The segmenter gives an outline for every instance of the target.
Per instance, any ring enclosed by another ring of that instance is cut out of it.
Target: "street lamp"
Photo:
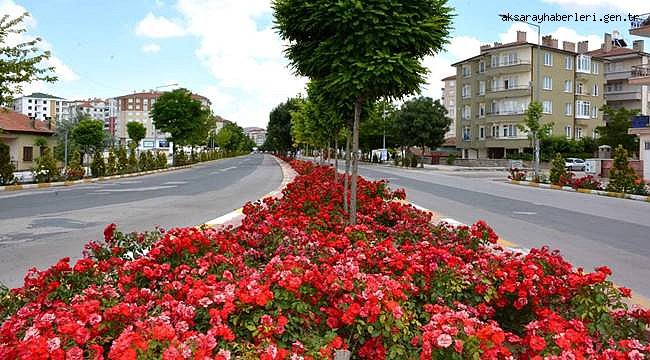
[[[541,95],[541,55],[542,57],[541,48],[541,25],[533,23],[519,20],[518,22],[521,22],[537,28],[538,37],[537,48],[537,62],[536,67],[537,77],[537,84],[535,94],[535,101],[540,103]],[[534,158],[533,163],[533,167],[534,175],[538,176],[539,172],[540,162],[540,144],[539,135],[536,130],[533,134]],[[503,18],[507,18],[507,16],[503,14],[498,15]]]

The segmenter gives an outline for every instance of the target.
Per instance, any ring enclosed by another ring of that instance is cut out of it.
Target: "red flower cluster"
[[[45,271],[32,270],[26,275],[24,287],[0,295],[0,359],[124,359],[147,358],[178,359],[311,359],[332,358],[336,350],[349,349],[356,359],[429,359],[433,358],[530,359],[635,359],[650,355],[647,334],[650,311],[638,308],[628,309],[622,298],[630,295],[628,289],[618,289],[607,279],[611,272],[604,267],[590,273],[574,268],[557,253],[542,247],[521,255],[496,246],[497,236],[484,221],[458,228],[430,223],[430,215],[395,200],[406,197],[402,189],[391,193],[384,182],[358,181],[358,225],[348,226],[343,208],[342,176],[335,183],[332,169],[294,160],[292,165],[300,175],[286,187],[281,199],[267,199],[244,206],[245,219],[239,228],[225,230],[182,228],[143,234],[122,235],[111,223],[105,232],[105,244],[90,243],[83,258],[72,266],[66,258]]]
[[[565,176],[564,175],[560,177],[558,185],[563,186],[569,186],[575,189],[603,190],[604,189],[600,181],[591,175],[587,175],[582,177],[575,177],[574,173],[570,172]]]

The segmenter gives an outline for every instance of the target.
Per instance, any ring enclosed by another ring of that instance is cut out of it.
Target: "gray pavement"
[[[525,248],[547,245],[552,249],[559,249],[568,261],[589,270],[601,265],[609,265],[614,273],[613,279],[619,285],[629,287],[644,297],[650,298],[650,203],[583,194],[519,186],[495,180],[494,174],[486,174],[482,177],[478,173],[404,169],[371,165],[360,165],[360,174],[369,179],[388,179],[393,188],[405,187],[408,200],[416,204],[468,224],[481,219],[486,220],[503,239]]]
[[[19,286],[26,271],[34,266],[40,269],[48,267],[63,257],[79,258],[84,244],[90,240],[102,239],[104,226],[113,222],[117,224],[119,229],[126,232],[150,230],[159,225],[166,228],[198,225],[239,208],[247,201],[253,201],[276,189],[282,181],[282,171],[277,162],[269,155],[257,154],[196,165],[192,168],[159,174],[60,188],[53,188],[5,193],[0,194],[0,281],[11,287]]]

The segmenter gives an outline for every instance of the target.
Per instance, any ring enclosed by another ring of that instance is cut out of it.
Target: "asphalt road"
[[[125,232],[150,230],[159,225],[167,228],[198,225],[232,211],[248,201],[253,201],[276,189],[282,181],[282,172],[277,162],[269,155],[257,154],[196,165],[192,168],[152,175],[59,188],[0,193],[0,281],[11,287],[21,286],[25,272],[32,267],[43,269],[53,264],[63,257],[79,258],[84,244],[91,240],[102,239],[105,225],[115,222],[120,230]]]
[[[502,238],[524,248],[539,247],[547,244],[551,249],[559,249],[566,259],[575,265],[590,270],[597,266],[608,265],[614,272],[613,280],[619,285],[632,288],[634,292],[650,299],[650,203],[514,185],[505,182],[506,173],[483,175],[479,172],[447,172],[423,169],[416,170],[370,165],[361,165],[360,174],[369,179],[387,179],[393,188],[405,188],[409,201],[469,225],[480,219],[486,220]]]

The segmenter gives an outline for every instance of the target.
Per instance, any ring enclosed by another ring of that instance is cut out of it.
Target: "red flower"
[[[530,338],[529,342],[531,349],[535,351],[536,352],[540,352],[545,349],[546,345],[546,341],[542,337],[535,335]]]
[[[110,243],[113,238],[114,233],[117,227],[115,223],[110,223],[104,230],[104,240],[108,243]]]

